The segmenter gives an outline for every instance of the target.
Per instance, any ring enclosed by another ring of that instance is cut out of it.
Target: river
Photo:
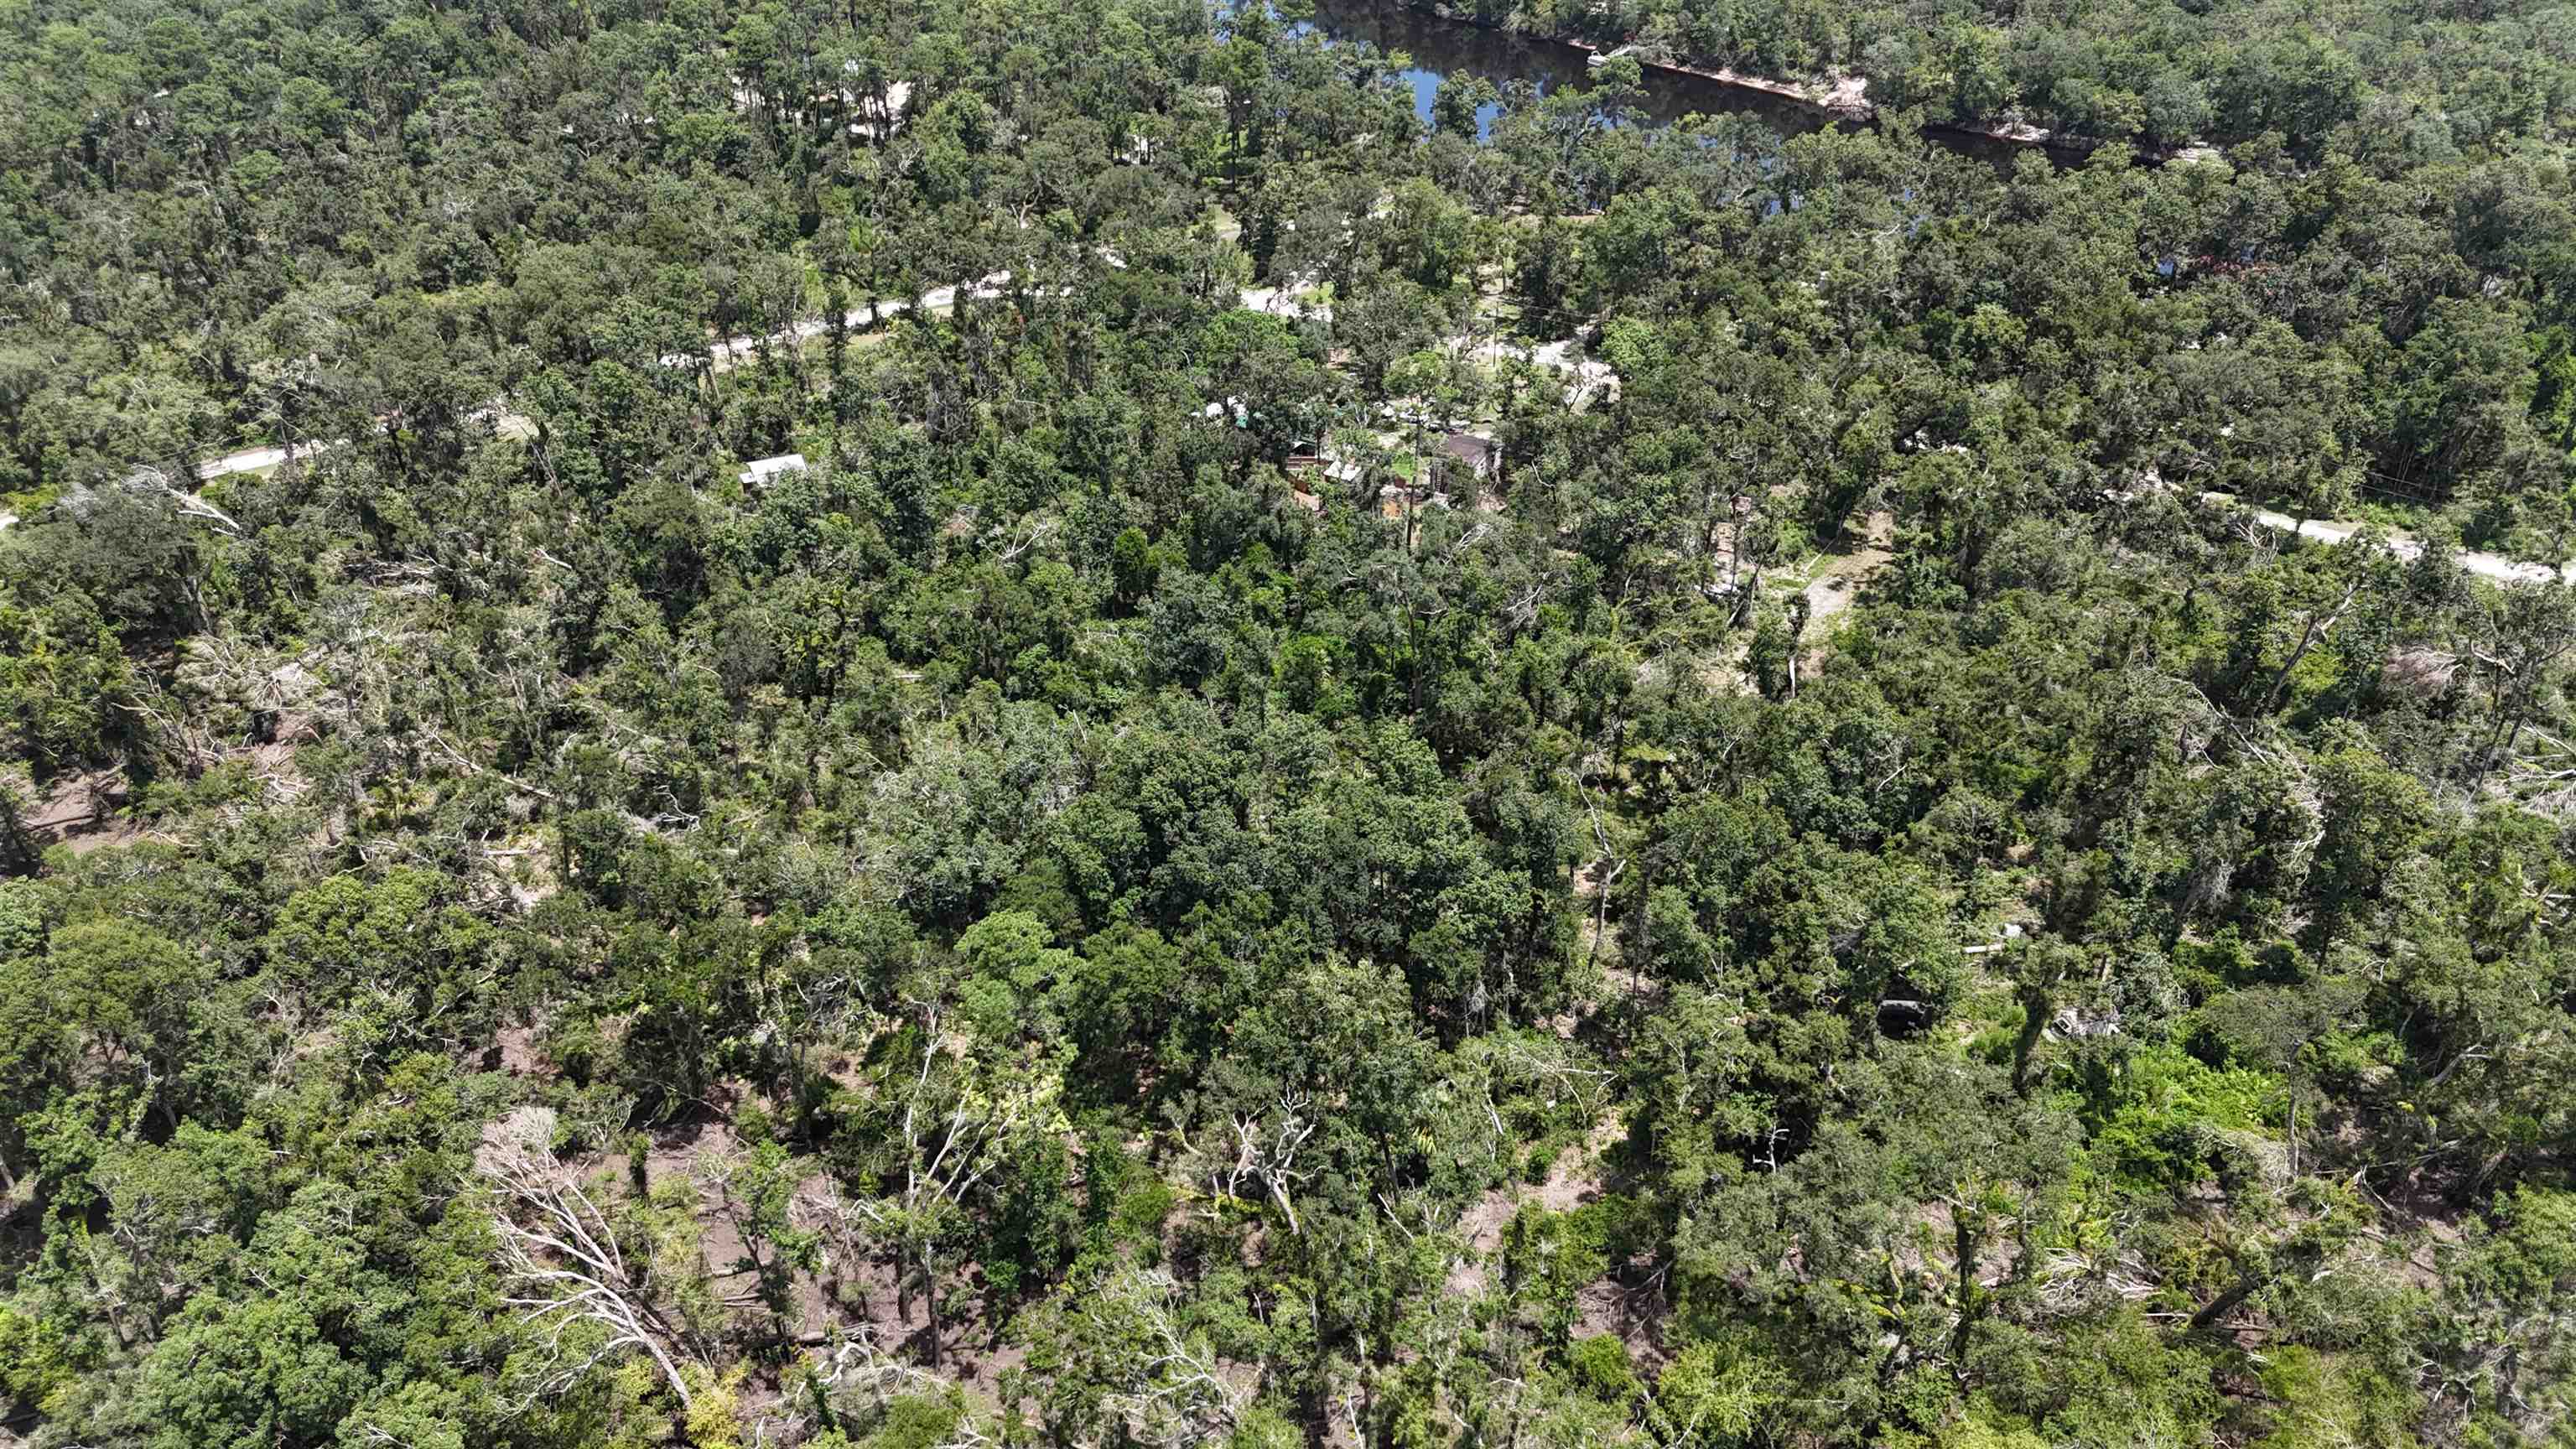
[[[1588,52],[1576,46],[1450,20],[1400,4],[1355,0],[1333,0],[1317,4],[1311,28],[1332,43],[1365,43],[1387,53],[1403,52],[1413,63],[1401,76],[1412,87],[1417,115],[1428,124],[1433,98],[1446,75],[1482,76],[1500,88],[1514,81],[1530,84],[1542,96],[1566,84],[1580,88],[1589,85]],[[1644,72],[1645,101],[1638,109],[1643,122],[1661,127],[1690,114],[1747,114],[1759,117],[1786,137],[1832,124],[1822,111],[1780,98],[1683,73],[1657,69]],[[1500,108],[1489,104],[1479,112],[1480,136],[1488,131]]]
[[[1527,83],[1543,95],[1564,84],[1581,88],[1589,83],[1588,51],[1577,46],[1446,19],[1391,0],[1314,0],[1314,19],[1297,24],[1334,44],[1366,44],[1386,53],[1404,52],[1412,64],[1400,74],[1412,88],[1416,116],[1428,125],[1434,96],[1447,75],[1481,76],[1501,88],[1511,82]],[[1852,130],[1867,123],[1835,119],[1823,109],[1709,77],[1652,66],[1644,71],[1645,102],[1636,108],[1642,122],[1662,127],[1690,114],[1754,116],[1785,138],[1837,125]],[[1949,149],[2005,165],[2027,147],[1984,136],[1927,129],[1926,137]],[[1501,108],[1488,103],[1478,115],[1480,139],[1487,134]]]

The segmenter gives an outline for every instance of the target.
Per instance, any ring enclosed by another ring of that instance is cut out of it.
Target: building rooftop
[[[757,485],[786,472],[808,470],[807,459],[800,453],[791,453],[751,461],[739,476],[741,482],[748,485]]]

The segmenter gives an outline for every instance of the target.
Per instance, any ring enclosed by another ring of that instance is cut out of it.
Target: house
[[[784,473],[807,471],[808,462],[801,453],[791,453],[752,461],[739,476],[740,482],[752,486],[759,486]]]
[[[1366,474],[1366,461],[1331,442],[1300,441],[1292,445],[1291,453],[1284,461],[1286,471],[1295,478],[1318,474],[1331,483],[1355,486]]]
[[[1501,453],[1493,439],[1477,433],[1454,430],[1443,438],[1431,460],[1431,481],[1448,491],[1471,492],[1492,481],[1499,471]]]

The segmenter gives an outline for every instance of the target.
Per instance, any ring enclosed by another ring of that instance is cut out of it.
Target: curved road
[[[784,332],[761,336],[739,336],[710,343],[706,356],[713,371],[727,371],[755,355],[763,346],[791,342],[799,344],[823,336],[828,324],[820,319],[800,323]],[[270,446],[243,450],[199,461],[195,467],[199,480],[206,480],[280,466],[288,456],[284,447]],[[1331,309],[1328,305],[1304,303],[1278,288],[1246,288],[1239,293],[1240,304],[1247,309],[1296,318],[1330,319]],[[844,326],[855,331],[868,329],[912,309],[911,301],[889,300],[845,313]],[[984,277],[965,291],[971,300],[991,300],[1002,296],[1012,274],[1004,270]],[[960,288],[945,286],[926,291],[919,305],[933,313],[954,307]],[[658,359],[667,368],[693,365],[699,354],[673,352]],[[522,420],[504,411],[497,416],[501,427]],[[309,453],[330,443],[300,444],[298,453]],[[1112,266],[1124,265],[1112,256]],[[9,516],[0,528],[16,520]],[[1552,365],[1571,366],[1547,359]]]
[[[2353,521],[2314,519],[2304,521],[2273,510],[2243,504],[2227,493],[2203,492],[2202,499],[2239,510],[2267,528],[2335,546],[2349,541],[2370,525]],[[2558,568],[2490,553],[2462,551],[2452,555],[2468,572],[2502,583],[2576,583],[2576,562]],[[1588,392],[1610,373],[1602,364],[1576,361],[1562,343],[1529,350],[1490,344],[1476,355],[1523,358],[1575,374],[1579,391]],[[278,446],[244,450],[199,462],[201,480],[278,466],[286,460],[286,450]],[[1243,290],[1242,306],[1281,315],[1329,318],[1329,307],[1300,304],[1273,287]],[[787,340],[784,334],[767,339],[743,337],[712,344],[711,353],[715,369],[724,370],[750,355],[763,343]],[[2395,555],[2411,561],[2423,552],[2422,541],[2401,532],[2382,532]],[[997,297],[1008,274],[995,274],[977,285],[969,295],[983,300]],[[924,295],[924,305],[935,310],[953,305],[956,288],[940,288]],[[822,334],[823,323],[809,321],[793,330],[799,342]],[[908,303],[890,301],[875,310],[880,321],[908,309]],[[851,311],[846,324],[854,328],[868,325],[869,312]],[[17,521],[14,515],[0,514],[0,530]],[[503,414],[503,425],[517,420],[514,415]],[[323,445],[307,444],[300,451],[309,452]]]
[[[2239,504],[2231,494],[2205,491],[2201,496],[2206,501],[2235,507],[2269,528],[2333,545],[2346,543],[2370,525],[2350,521],[2310,519],[2303,524],[2295,517],[2259,507]],[[2480,576],[2507,583],[2576,582],[2576,563],[2559,568],[2483,552],[2460,552],[2452,555],[2462,568]],[[2383,531],[2393,554],[2410,561],[2423,553],[2422,541],[2400,532]]]

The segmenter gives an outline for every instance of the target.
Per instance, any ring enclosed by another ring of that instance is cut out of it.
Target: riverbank
[[[1386,5],[1441,24],[1564,47],[1582,53],[1591,67],[1618,55],[1635,59],[1643,71],[1718,87],[1806,112],[1820,124],[1875,125],[1880,119],[1879,106],[1867,96],[1868,78],[1858,75],[1800,81],[1757,75],[1726,66],[1702,66],[1651,57],[1633,40],[1606,48],[1591,40],[1554,31],[1519,29],[1464,13],[1439,0],[1379,0]],[[2038,150],[2063,163],[2081,161],[2109,140],[2070,136],[2025,122],[2006,119],[1926,120],[1921,123],[1923,133],[1955,143],[1999,148]],[[2159,147],[2122,139],[2148,165],[2215,155],[2215,149],[2194,143]]]
[[[1831,82],[1799,83],[1740,72],[1730,67],[1705,68],[1651,58],[1637,43],[1630,42],[1605,51],[1588,41],[1568,38],[1560,42],[1585,53],[1592,67],[1617,58],[1634,59],[1643,70],[1678,75],[1754,92],[1814,109],[1832,118],[1864,123],[1875,120],[1875,108],[1866,98],[1866,79],[1850,77]],[[1432,11],[1437,15],[1447,7],[1434,4]]]

